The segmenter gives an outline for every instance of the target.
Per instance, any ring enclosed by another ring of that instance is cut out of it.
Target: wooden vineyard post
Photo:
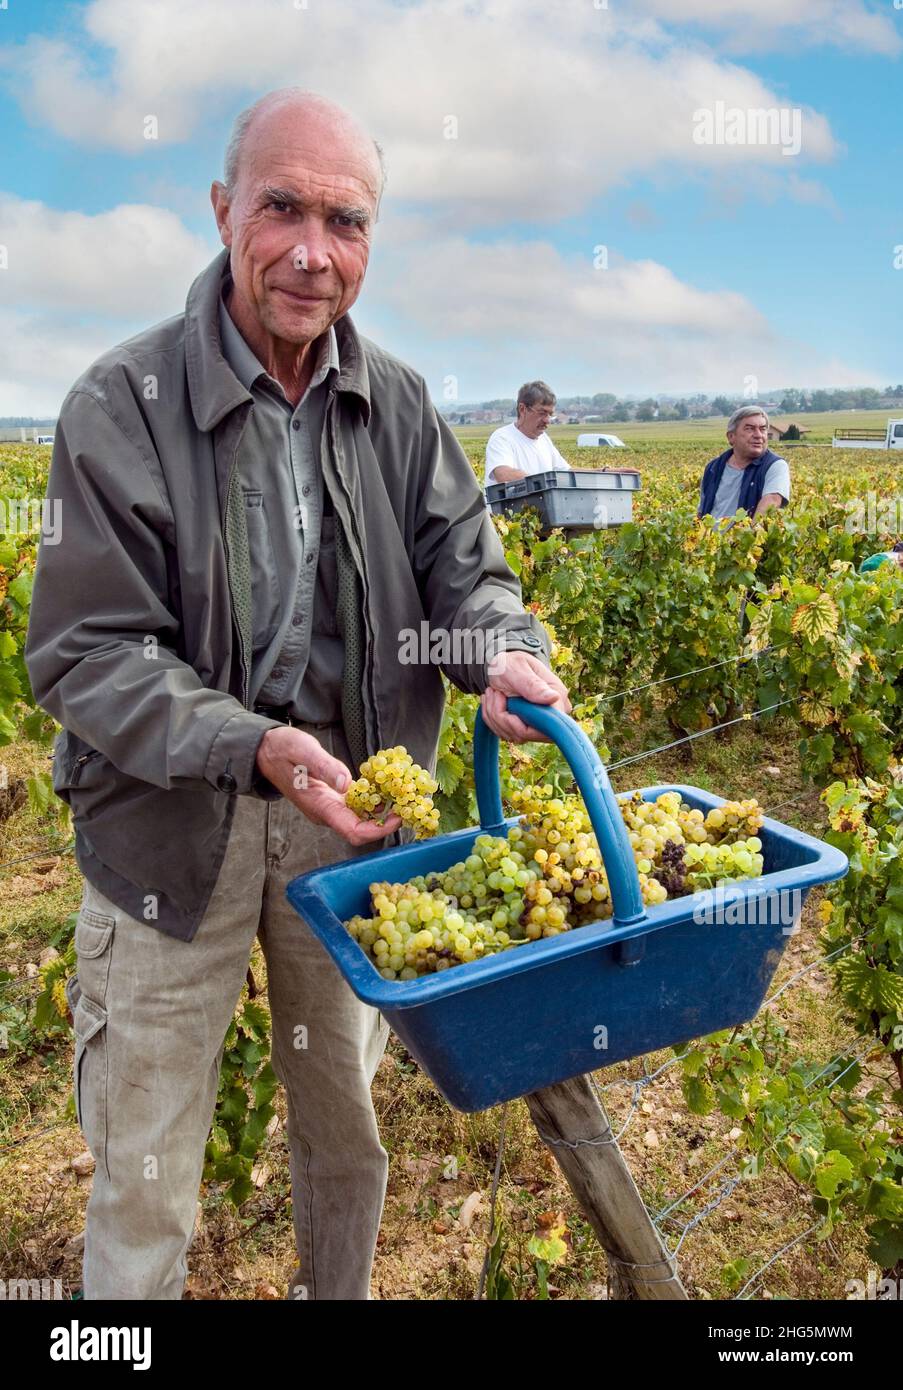
[[[687,1294],[679,1278],[676,1267],[650,1217],[617,1142],[613,1138],[609,1120],[588,1077],[579,1076],[524,1096],[537,1131],[556,1159],[603,1248],[616,1258],[612,1263],[612,1287],[617,1295],[645,1300],[687,1300]],[[610,1141],[589,1143],[577,1140]]]

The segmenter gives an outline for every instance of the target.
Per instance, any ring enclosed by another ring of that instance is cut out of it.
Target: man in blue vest
[[[728,423],[727,437],[731,447],[725,452],[709,462],[703,473],[698,516],[711,515],[717,519],[733,517],[741,508],[750,516],[758,517],[771,508],[785,506],[790,499],[790,473],[787,461],[768,449],[768,416],[759,406],[744,406],[734,412]]]

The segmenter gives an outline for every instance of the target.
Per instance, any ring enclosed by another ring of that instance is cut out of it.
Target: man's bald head
[[[224,183],[230,197],[234,195],[245,153],[274,121],[280,121],[288,129],[297,128],[302,121],[313,135],[318,128],[329,130],[332,139],[339,138],[348,149],[372,164],[377,208],[386,183],[386,167],[382,148],[346,109],[317,94],[298,87],[287,87],[269,92],[239,114],[234,122],[225,154],[224,167]]]
[[[213,181],[211,198],[222,243],[228,248],[232,285],[226,305],[235,323],[271,374],[294,389],[303,379],[308,348],[355,303],[364,280],[383,181],[381,153],[376,143],[347,110],[320,96],[294,87],[270,92],[237,118],[226,156],[225,182]]]

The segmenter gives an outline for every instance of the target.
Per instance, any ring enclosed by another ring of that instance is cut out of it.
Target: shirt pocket
[[[279,580],[275,565],[275,555],[266,514],[263,491],[245,489],[244,494],[245,500],[252,589],[252,644],[255,652],[267,647],[278,631],[283,609],[283,604]]]

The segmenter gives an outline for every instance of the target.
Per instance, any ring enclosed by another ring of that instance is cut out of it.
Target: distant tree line
[[[600,392],[593,395],[559,396],[557,400],[558,415],[590,415],[602,422],[668,420],[728,416],[739,406],[749,403],[748,397],[720,395],[711,398],[703,393],[677,399],[665,396],[640,400],[621,398],[611,393]],[[760,401],[771,403],[781,415],[825,412],[845,409],[868,410],[903,401],[903,383],[881,390],[870,387],[810,390],[791,388],[762,393]],[[513,418],[516,414],[516,400],[512,397],[490,400],[467,406],[447,406],[443,413],[450,417],[481,411],[500,412]]]
[[[7,428],[22,427],[29,428],[42,427],[54,422],[55,417],[37,417],[14,416],[10,417],[0,417],[0,428]]]

